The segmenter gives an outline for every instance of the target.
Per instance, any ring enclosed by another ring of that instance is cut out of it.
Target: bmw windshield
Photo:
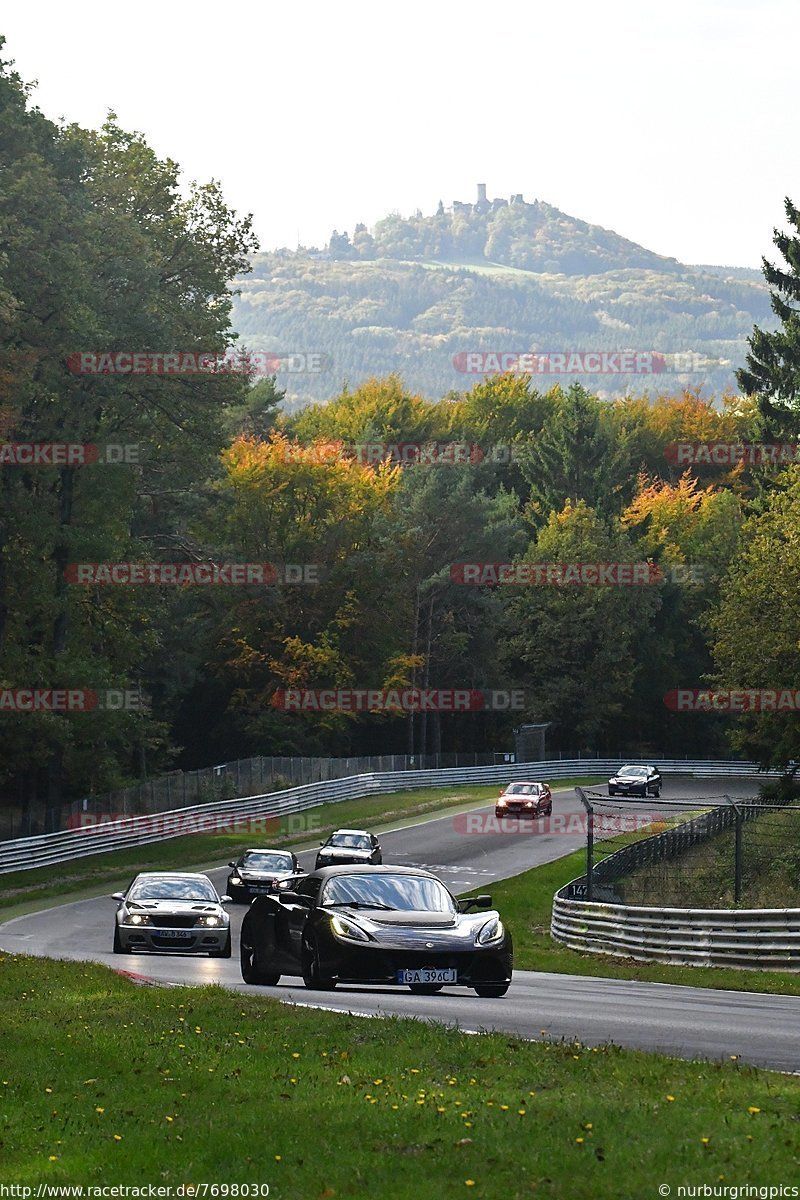
[[[179,900],[218,903],[218,898],[211,883],[204,884],[203,881],[180,879],[157,879],[142,880],[130,889],[127,900],[139,902],[146,900]]]
[[[293,863],[290,855],[281,853],[253,852],[244,855],[239,861],[238,865],[246,870],[267,872],[272,871],[282,871],[291,872],[293,868]]]

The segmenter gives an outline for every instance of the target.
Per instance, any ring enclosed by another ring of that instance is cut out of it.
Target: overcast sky
[[[228,201],[236,210],[252,212],[263,248],[325,243],[333,227],[351,232],[358,220],[370,225],[389,212],[432,212],[439,200],[474,200],[476,182],[486,182],[489,198],[523,192],[685,262],[759,266],[762,254],[774,258],[771,229],[782,222],[784,195],[800,203],[797,48],[800,43],[800,4],[795,0],[559,0],[543,5],[535,0],[407,0],[398,6],[367,0],[297,0],[278,6],[245,0],[137,0],[52,2],[9,0],[0,19],[6,49],[25,80],[38,80],[37,103],[47,115],[97,128],[112,107],[125,127],[141,130],[159,154],[177,159],[190,179],[220,178]]]

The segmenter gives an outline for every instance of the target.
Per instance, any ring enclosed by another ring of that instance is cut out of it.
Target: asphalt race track
[[[238,960],[238,934],[244,907],[231,905],[234,952],[231,961],[174,955],[112,955],[111,948],[115,903],[108,897],[75,902],[13,920],[0,927],[0,946],[8,952],[99,962],[161,984],[219,984],[227,988],[275,997],[285,1001],[371,1017],[394,1014],[455,1024],[468,1031],[499,1030],[528,1038],[565,1039],[595,1045],[605,1042],[689,1058],[725,1058],[735,1054],[740,1061],[783,1071],[800,1072],[800,998],[555,974],[516,972],[509,992],[502,999],[482,999],[466,989],[453,988],[426,998],[401,989],[339,986],[334,993],[308,991],[296,979],[284,977],[277,988],[249,987],[241,981]],[[471,831],[480,823],[459,812],[381,833],[385,863],[422,866],[439,875],[454,892],[486,891],[493,880],[507,878],[582,847],[583,835],[568,818],[584,812],[573,790],[554,794],[554,821],[550,832],[500,833],[492,820],[486,830]],[[742,779],[699,780],[668,777],[662,799],[683,800],[693,808],[697,799],[754,794]],[[208,872],[220,892],[225,888],[227,867]],[[651,801],[622,802],[629,811],[652,811]],[[313,867],[314,849],[298,854],[304,867]],[[489,817],[492,806],[473,810]]]

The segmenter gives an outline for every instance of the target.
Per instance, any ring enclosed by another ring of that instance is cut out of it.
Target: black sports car
[[[291,851],[268,849],[251,849],[246,851],[236,860],[230,862],[231,872],[228,878],[226,890],[232,901],[242,903],[249,903],[254,896],[291,886],[296,883],[296,876],[302,873],[298,859]]]
[[[608,784],[608,795],[639,795],[645,798],[648,793],[656,797],[660,796],[662,784],[662,778],[660,773],[654,766],[627,765],[620,768],[616,775],[610,778]]]
[[[339,982],[405,985],[414,993],[431,994],[450,984],[471,987],[482,997],[504,996],[512,979],[513,941],[487,896],[456,899],[439,879],[425,870],[390,866],[341,866],[318,869],[301,880],[295,890],[256,898],[243,919],[240,952],[242,978],[249,984],[276,985],[282,974],[301,975],[307,988],[330,990]]]

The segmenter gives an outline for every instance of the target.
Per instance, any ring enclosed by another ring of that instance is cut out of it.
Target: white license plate
[[[163,929],[158,932],[158,936],[166,938],[179,940],[182,939],[188,939],[193,936],[191,930],[175,930]]]
[[[455,968],[420,968],[418,969],[402,969],[398,971],[398,982],[402,984],[420,983],[425,984],[457,983],[457,972]]]

